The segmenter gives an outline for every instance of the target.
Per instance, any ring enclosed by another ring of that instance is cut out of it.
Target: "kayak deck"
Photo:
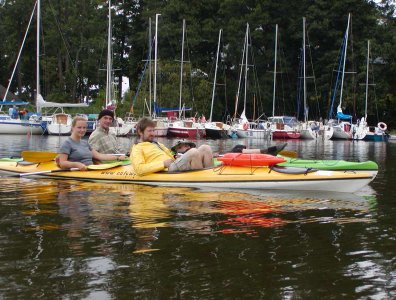
[[[344,171],[348,170],[353,171],[378,171],[378,165],[376,162],[372,161],[354,162],[342,160],[315,160],[295,158],[286,157],[282,156],[286,161],[277,165],[282,166],[287,166],[309,168],[314,168],[324,170],[340,170]]]

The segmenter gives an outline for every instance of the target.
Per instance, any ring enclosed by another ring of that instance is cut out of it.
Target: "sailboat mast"
[[[156,115],[156,111],[157,93],[156,83],[157,75],[157,53],[158,35],[158,17],[161,15],[156,13],[155,35],[154,54],[154,96],[153,103],[154,101],[153,117],[157,116]]]
[[[308,120],[307,102],[306,91],[306,42],[305,37],[306,39],[305,27],[306,19],[307,18],[303,17],[303,90],[304,110],[304,121],[307,122]]]
[[[36,32],[36,109],[37,109],[39,113],[40,107],[38,104],[38,98],[41,92],[40,89],[40,30],[41,10],[41,1],[37,0],[37,18],[36,23],[37,21]]]
[[[184,53],[184,48],[185,30],[185,19],[183,19],[182,36],[182,41],[181,58],[180,77],[179,97],[179,118],[181,117],[182,111],[182,91],[183,75],[183,71]]]
[[[216,58],[215,70],[214,75],[214,79],[212,93],[211,109],[210,112],[209,122],[212,122],[212,116],[214,101],[216,84],[217,76],[218,63],[219,53],[220,44],[222,29],[220,29],[219,32],[218,42]]]
[[[151,17],[149,19],[149,43],[148,47],[149,51],[149,114],[151,117],[152,108],[151,106],[152,104],[152,65],[151,61],[152,57],[152,40]]]
[[[278,37],[278,24],[276,24],[275,33],[275,49],[274,66],[273,85],[273,104],[272,117],[274,117],[275,113],[275,107],[276,89],[276,85],[277,67],[277,51],[278,45],[277,47]]]
[[[246,47],[246,43],[244,43],[243,49],[241,62],[239,76],[238,87],[236,95],[235,107],[234,116],[234,120],[236,117],[239,97],[240,89],[241,82],[243,69],[243,64]]]
[[[108,7],[108,33],[107,58],[106,79],[106,107],[111,104],[112,97],[111,93],[112,87],[111,88],[112,82],[112,74],[111,76],[112,70],[112,51],[111,47],[112,37],[112,28],[111,7],[111,0],[109,0]]]
[[[249,24],[247,23],[246,33],[246,37],[245,41],[246,45],[245,65],[245,74],[244,91],[244,113],[246,110],[247,92],[247,82],[248,64],[248,53],[249,33]]]
[[[2,100],[3,102],[6,101],[7,96],[9,92],[10,88],[16,69],[18,65],[21,54],[25,43],[29,28],[30,28],[34,15],[36,11],[37,2],[36,2],[32,11],[27,28],[24,35],[21,46],[19,50],[13,70],[11,75],[8,81],[8,84]],[[2,109],[2,104],[0,107],[0,112]]]
[[[367,112],[368,94],[369,76],[369,70],[370,52],[370,40],[368,40],[367,43],[367,54],[366,71],[366,83],[365,106],[365,122],[367,122]]]
[[[347,27],[345,35],[344,51],[343,64],[342,75],[340,93],[340,101],[339,105],[341,108],[343,92],[343,88],[345,72],[345,68],[347,52],[348,39],[349,33],[350,19],[351,15],[349,12],[348,16],[348,20]]]

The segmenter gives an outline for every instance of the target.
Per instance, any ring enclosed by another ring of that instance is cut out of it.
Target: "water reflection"
[[[374,190],[368,187],[358,194],[301,192],[273,192],[253,191],[241,193],[227,190],[197,190],[185,188],[166,188],[135,185],[90,183],[86,182],[6,178],[0,189],[2,212],[9,223],[23,225],[24,233],[11,237],[2,231],[1,236],[6,239],[0,245],[15,252],[25,251],[25,257],[32,261],[28,264],[29,273],[24,275],[33,287],[44,270],[48,270],[53,278],[61,278],[74,286],[73,290],[85,290],[87,295],[109,298],[113,296],[105,289],[99,288],[114,283],[114,274],[122,274],[125,268],[143,290],[150,278],[155,281],[157,277],[152,271],[158,262],[171,276],[191,285],[189,278],[202,288],[211,282],[211,274],[216,271],[209,266],[216,260],[221,271],[226,271],[231,263],[242,268],[228,274],[229,284],[233,286],[237,277],[243,272],[247,278],[258,278],[264,275],[251,265],[260,257],[261,263],[276,273],[279,279],[273,282],[281,294],[294,295],[293,288],[297,281],[300,289],[304,287],[304,276],[309,268],[312,272],[311,281],[319,266],[348,274],[361,274],[361,290],[365,289],[364,284],[371,281],[384,265],[373,262],[377,252],[361,233],[353,237],[354,246],[345,252],[346,238],[350,238],[350,228],[356,224],[372,224],[378,207]],[[0,269],[9,272],[12,256],[8,254],[3,256],[6,263]],[[365,243],[369,253],[359,254],[354,250]],[[360,260],[344,262],[345,254]],[[374,274],[363,279],[364,270]],[[226,256],[223,243],[229,246]],[[339,276],[329,281],[335,284]],[[318,255],[323,256],[321,261],[316,261]],[[366,256],[367,264],[361,259]],[[217,296],[231,296],[226,293]],[[185,289],[191,292],[191,286]],[[208,272],[203,275],[203,268]],[[184,280],[183,274],[188,275]]]
[[[0,189],[0,255],[2,259],[0,266],[0,298],[58,298],[60,294],[65,298],[119,298],[120,294],[127,298],[250,298],[358,298],[363,299],[394,298],[396,289],[395,274],[395,204],[392,192],[396,183],[395,144],[348,142],[317,143],[313,142],[289,141],[288,149],[298,151],[303,157],[325,159],[334,158],[359,160],[374,159],[380,164],[380,171],[374,182],[356,194],[304,192],[256,191],[243,192],[224,190],[168,188],[41,179],[2,178]],[[55,151],[63,137],[28,139],[24,137],[5,137],[0,144],[0,151],[4,156],[27,148]],[[225,152],[238,143],[246,143],[252,147],[263,145],[258,141],[227,140],[223,141],[209,141],[218,152]],[[131,141],[125,138],[126,148]],[[166,140],[167,146],[174,141]]]
[[[79,255],[83,254],[81,242],[83,237],[88,234],[90,238],[99,238],[99,252],[104,255],[110,251],[109,240],[114,242],[117,238],[109,226],[116,220],[128,221],[135,230],[136,239],[146,246],[136,246],[139,252],[143,248],[150,249],[150,243],[158,238],[158,229],[169,227],[182,229],[191,234],[235,233],[258,234],[257,228],[275,227],[296,222],[333,222],[337,223],[354,222],[366,222],[371,219],[364,216],[375,207],[375,195],[373,190],[367,187],[358,194],[302,192],[275,192],[251,191],[247,193],[240,193],[229,191],[194,190],[192,189],[152,187],[138,185],[86,183],[82,182],[41,180],[39,185],[35,180],[23,179],[26,188],[21,189],[24,200],[23,214],[31,218],[36,217],[35,221],[29,222],[27,230],[65,230],[70,241],[69,247]],[[360,213],[344,217],[335,215],[331,217],[302,217],[296,220],[290,219],[289,214],[313,210],[354,211]],[[45,215],[57,215],[69,221],[60,224],[37,222]]]

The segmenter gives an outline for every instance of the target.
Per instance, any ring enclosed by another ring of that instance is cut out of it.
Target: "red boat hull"
[[[173,137],[186,138],[188,139],[205,138],[206,135],[205,130],[206,129],[186,128],[177,128],[173,127],[175,128],[168,128],[168,135]]]
[[[273,139],[299,139],[301,136],[302,135],[298,132],[290,131],[275,131],[272,133]]]

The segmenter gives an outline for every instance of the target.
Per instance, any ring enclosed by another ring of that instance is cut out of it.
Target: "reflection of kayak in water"
[[[62,179],[70,179],[90,181],[112,182],[167,186],[190,187],[230,188],[235,190],[246,189],[257,189],[261,190],[265,189],[288,190],[313,190],[347,192],[354,192],[366,185],[373,179],[372,175],[368,173],[340,172],[323,170],[308,172],[303,172],[303,174],[287,174],[271,170],[267,167],[246,167],[224,166],[202,170],[175,173],[161,172],[151,174],[143,176],[138,176],[134,171],[132,165],[125,165],[103,170],[75,171],[60,171],[53,161],[49,162],[30,165],[20,165],[15,162],[0,162],[0,170],[15,174],[46,171],[51,170],[53,173],[40,174],[39,176]]]

